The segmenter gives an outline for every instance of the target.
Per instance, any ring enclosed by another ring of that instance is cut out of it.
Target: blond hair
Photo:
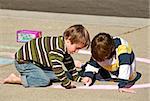
[[[90,45],[90,38],[89,33],[84,26],[83,26],[79,24],[75,25],[74,25],[65,30],[65,33],[64,31],[63,35],[65,39],[69,39],[71,42],[71,44],[76,44],[80,43],[84,44],[84,46],[88,48]]]

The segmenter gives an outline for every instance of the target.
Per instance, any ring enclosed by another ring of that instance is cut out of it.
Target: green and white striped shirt
[[[68,71],[72,74],[73,78],[73,80],[78,81],[78,82],[81,81],[81,77],[78,77],[78,72],[76,71],[73,59],[70,54],[67,53],[65,47],[64,42],[64,38],[61,36],[57,36],[59,37],[43,37],[34,39],[26,43],[20,48],[18,52],[17,51],[15,57],[18,62],[23,61],[28,61],[33,63],[41,68],[45,68],[49,67],[52,71],[53,70],[56,75],[60,80],[61,81],[63,86],[67,86],[71,84],[70,80],[66,77],[65,71],[63,65],[65,66]]]

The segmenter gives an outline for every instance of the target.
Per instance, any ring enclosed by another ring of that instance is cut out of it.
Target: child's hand
[[[82,64],[82,62],[78,60],[75,60],[74,63],[75,63],[75,67],[80,68],[81,68]]]
[[[84,77],[83,76],[82,81],[86,86],[88,86],[92,83],[92,79],[88,77]]]
[[[119,90],[119,92],[123,93],[121,92],[130,93],[136,93],[133,89],[127,88],[121,88],[117,89]]]
[[[67,89],[72,89],[77,87],[71,82],[71,84],[67,86],[64,87]]]
[[[65,87],[67,89],[72,89],[77,87],[74,85],[70,85]]]

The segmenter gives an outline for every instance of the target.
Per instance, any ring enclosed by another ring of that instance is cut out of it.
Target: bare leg
[[[1,81],[0,82],[0,83],[5,84],[21,84],[21,78],[12,73],[13,74],[11,74],[5,79]]]

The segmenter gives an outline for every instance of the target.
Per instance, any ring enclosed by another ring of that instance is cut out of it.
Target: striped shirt
[[[85,68],[84,66],[85,70],[85,76],[87,76],[91,78],[93,78],[96,73],[101,73],[104,77],[108,77],[115,78],[122,80],[118,85],[120,86],[118,87],[124,87],[126,83],[123,82],[128,82],[128,79],[129,81],[133,73],[135,73],[135,56],[133,52],[133,51],[129,45],[127,41],[119,37],[115,37],[113,38],[115,45],[115,55],[110,59],[104,60],[106,61],[98,62],[92,59],[86,63]]]
[[[64,42],[64,38],[61,36],[57,36],[59,37],[43,37],[34,39],[26,43],[20,48],[18,52],[16,52],[15,56],[17,61],[20,62],[24,61],[31,62],[39,67],[43,69],[48,68],[46,67],[50,68],[50,70],[54,71],[54,72],[59,79],[62,83],[63,86],[67,86],[71,84],[70,80],[66,77],[65,70],[69,71],[71,74],[72,72],[73,80],[77,81],[81,81],[81,77],[76,76],[78,75],[78,74],[75,68],[74,62],[73,59],[70,54],[67,53],[65,47]]]

